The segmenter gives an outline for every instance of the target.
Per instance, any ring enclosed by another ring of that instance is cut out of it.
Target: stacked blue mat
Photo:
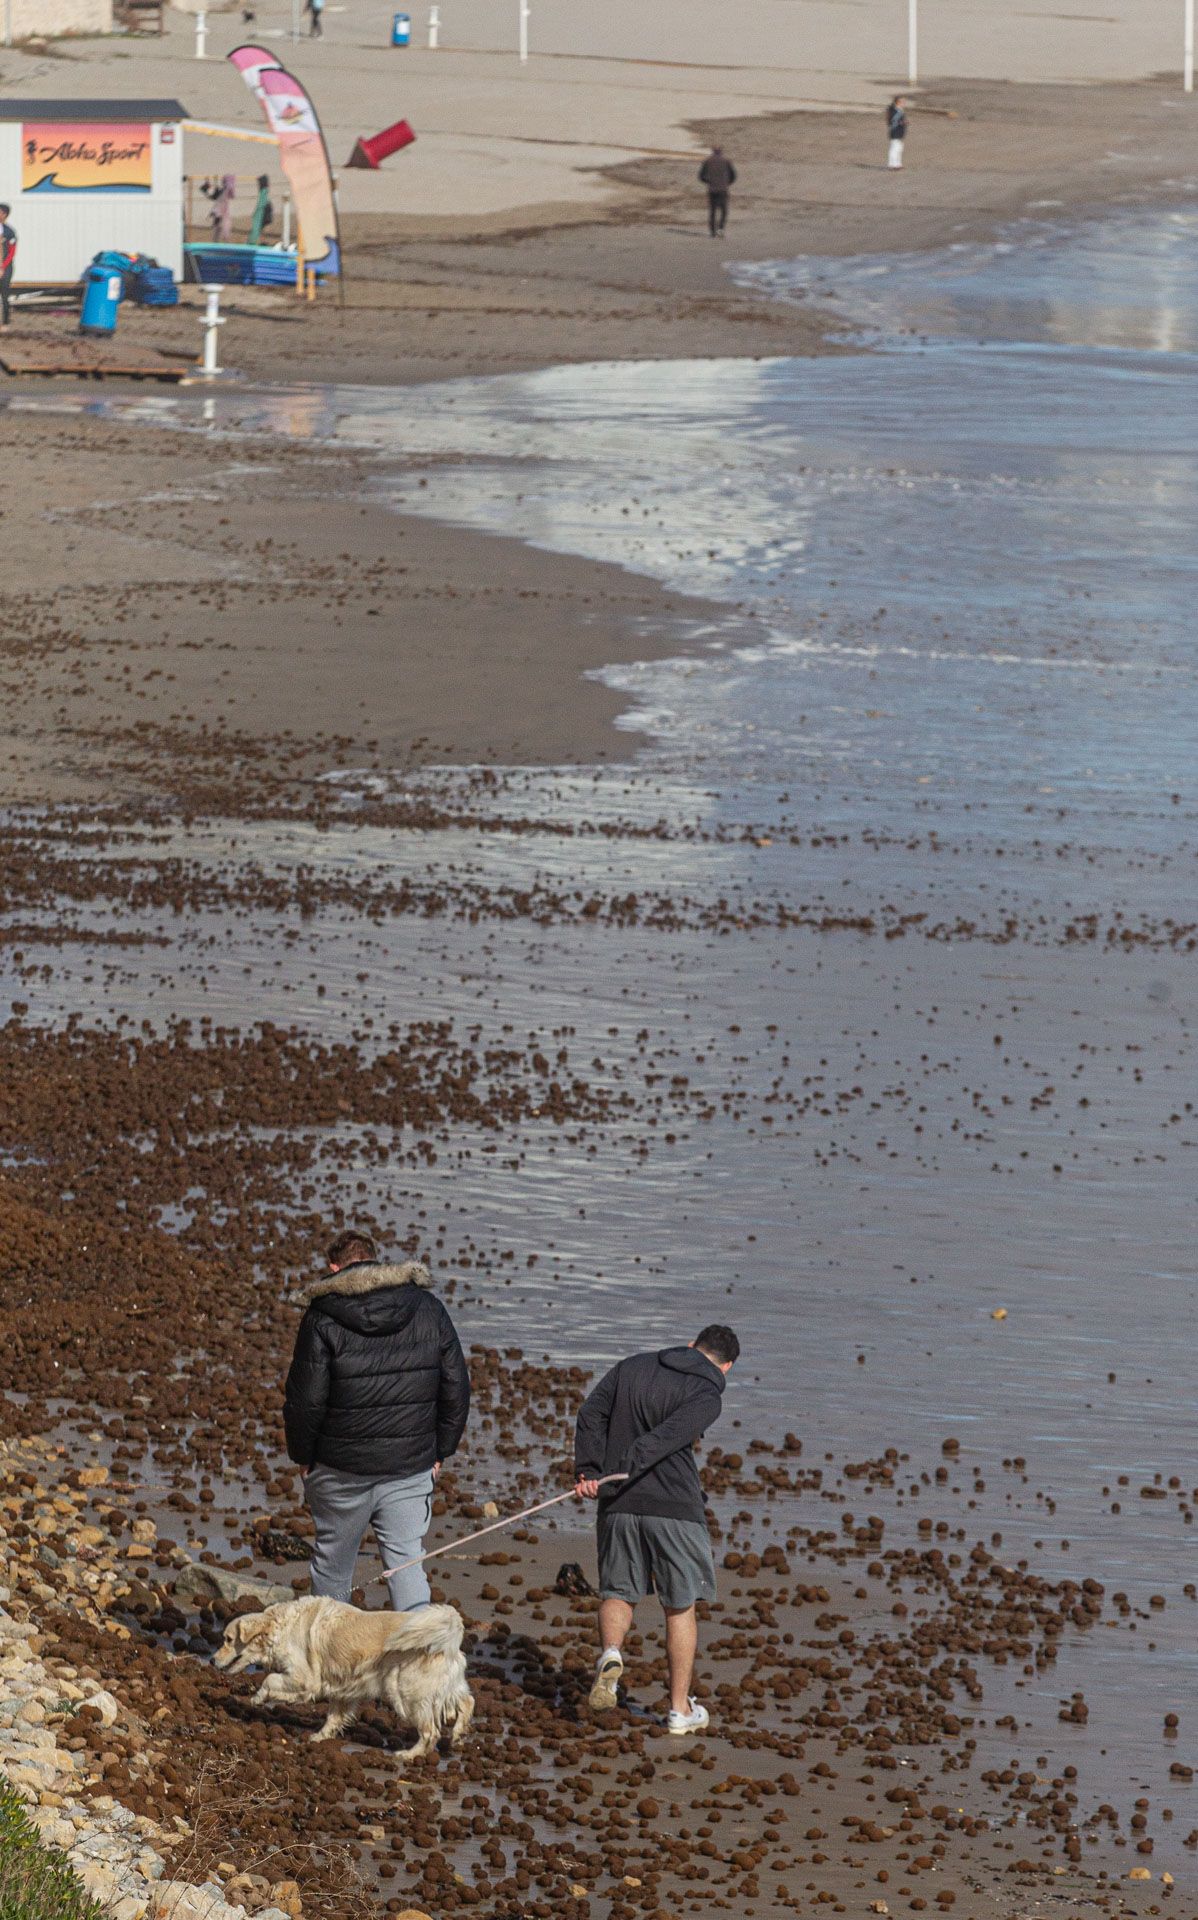
[[[148,258],[131,256],[117,250],[106,250],[96,255],[93,263],[122,278],[123,296],[142,306],[166,308],[178,304],[178,292],[171,271]]]
[[[178,305],[178,291],[170,269],[153,264],[135,265],[130,288],[134,302],[142,306],[163,308]]]

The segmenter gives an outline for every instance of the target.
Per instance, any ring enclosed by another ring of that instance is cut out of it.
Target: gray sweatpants
[[[309,1471],[304,1483],[306,1501],[315,1525],[315,1539],[310,1564],[312,1594],[349,1602],[359,1549],[367,1529],[372,1529],[386,1568],[419,1555],[430,1520],[434,1480],[431,1469],[406,1479],[378,1479],[350,1474],[318,1464]],[[391,1610],[413,1610],[429,1605],[430,1589],[422,1566],[414,1566],[388,1580]]]

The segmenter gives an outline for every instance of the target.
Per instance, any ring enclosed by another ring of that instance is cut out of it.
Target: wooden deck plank
[[[60,375],[99,379],[117,377],[180,381],[195,369],[193,363],[167,356],[155,347],[141,346],[123,350],[117,345],[68,335],[63,337],[0,341],[0,368],[11,377]]]

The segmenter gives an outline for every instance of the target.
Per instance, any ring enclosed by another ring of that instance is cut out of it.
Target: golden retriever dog
[[[313,1738],[320,1741],[337,1735],[360,1707],[373,1700],[390,1706],[400,1721],[415,1728],[419,1737],[406,1756],[422,1757],[448,1729],[454,1745],[463,1739],[475,1711],[462,1652],[463,1622],[454,1607],[436,1604],[413,1612],[365,1611],[331,1598],[311,1597],[272,1605],[263,1611],[237,1616],[229,1622],[214,1661],[217,1668],[235,1674],[253,1667],[266,1668],[267,1676],[253,1698],[253,1704],[328,1702],[327,1719]]]

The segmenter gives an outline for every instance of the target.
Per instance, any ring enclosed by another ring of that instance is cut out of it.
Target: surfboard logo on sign
[[[152,153],[151,130],[148,124],[95,125],[67,123],[24,123],[22,127],[22,193],[149,193],[152,187]]]

